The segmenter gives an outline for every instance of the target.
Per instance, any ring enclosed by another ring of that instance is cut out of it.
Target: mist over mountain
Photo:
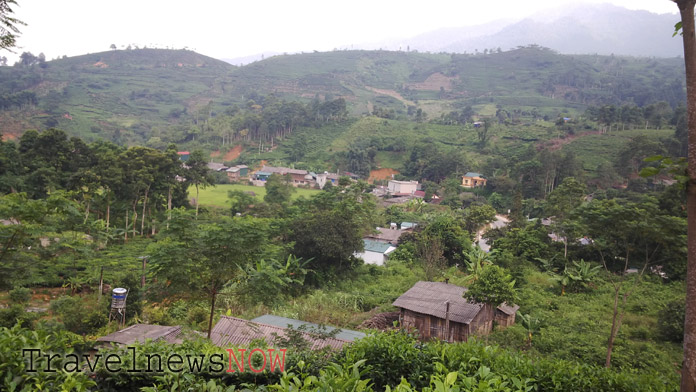
[[[677,14],[664,14],[660,15],[640,10],[631,10],[607,4],[588,5],[584,4],[542,12],[521,20],[501,20],[477,26],[443,28],[409,38],[361,45],[368,49],[413,50],[435,52],[471,53],[500,48],[504,50],[534,44],[550,48],[562,54],[583,54],[622,55],[652,57],[670,57],[681,56],[683,52],[681,40],[672,36],[674,24],[680,20]]]

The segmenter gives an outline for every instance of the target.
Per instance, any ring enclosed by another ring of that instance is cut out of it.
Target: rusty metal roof
[[[136,324],[97,339],[97,341],[102,342],[117,343],[127,345],[137,342],[144,343],[147,339],[155,341],[160,340],[172,343],[177,343],[181,342],[178,338],[181,332],[181,326],[166,326],[143,324]]]
[[[286,337],[286,328],[255,322],[227,316],[223,316],[216,324],[211,332],[211,339],[213,343],[218,346],[225,347],[232,345],[236,346],[249,344],[254,340],[263,339],[268,345],[273,346],[275,337],[274,334],[280,337]],[[336,350],[341,349],[343,345],[350,342],[346,340],[334,338],[319,338],[307,332],[302,332],[303,336],[309,342],[311,350],[317,350],[328,346]]]

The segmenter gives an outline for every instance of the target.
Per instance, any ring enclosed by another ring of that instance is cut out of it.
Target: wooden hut
[[[400,321],[403,327],[417,329],[421,339],[425,340],[436,339],[451,342],[466,341],[470,335],[486,335],[492,330],[496,310],[489,305],[469,302],[462,296],[467,288],[442,282],[431,282],[419,281],[410,289],[396,300],[393,305],[400,308]],[[518,308],[502,304],[506,307],[504,314]],[[514,311],[513,318],[506,325],[514,324]]]
[[[502,304],[496,308],[495,313],[494,319],[496,323],[499,327],[505,327],[513,325],[515,323],[515,319],[516,313],[520,306],[510,306],[506,304]]]

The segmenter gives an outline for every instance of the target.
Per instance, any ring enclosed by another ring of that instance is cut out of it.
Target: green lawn
[[[233,184],[221,184],[214,186],[199,190],[200,205],[204,206],[219,207],[228,207],[228,191],[235,190],[239,190],[247,192],[253,192],[258,200],[262,200],[266,193],[264,187],[259,187],[247,185]],[[296,188],[296,192],[291,195],[293,200],[303,196],[308,198],[320,191],[312,189]],[[189,198],[193,199],[196,195],[195,187],[189,187]]]

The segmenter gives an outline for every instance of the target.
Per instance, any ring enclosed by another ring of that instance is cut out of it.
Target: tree
[[[164,285],[166,290],[187,294],[196,293],[206,295],[210,301],[210,316],[208,326],[208,337],[210,337],[217,296],[224,285],[234,278],[254,260],[261,258],[268,249],[269,222],[264,219],[250,217],[224,218],[218,223],[195,225],[192,221],[189,212],[177,211],[168,230],[163,231],[159,241],[149,246],[148,251],[153,273]]]
[[[281,176],[281,174],[273,173],[267,180],[265,184],[266,195],[264,197],[265,203],[283,205],[289,203],[292,195],[296,190],[291,184],[292,180],[290,175]]]
[[[464,210],[464,215],[465,227],[472,237],[475,237],[479,229],[483,226],[496,220],[496,211],[492,206],[485,204],[483,205],[472,205]]]
[[[238,190],[228,191],[228,198],[230,202],[231,206],[230,211],[232,215],[241,214],[247,211],[249,207],[255,204],[256,198],[250,194],[244,191]]]
[[[568,215],[583,202],[585,191],[585,186],[572,177],[568,177],[555,189],[550,193],[544,211],[547,216],[554,217],[552,227],[553,231],[562,237],[564,244],[564,257],[567,258],[569,237],[570,235],[570,240],[575,240],[574,232],[577,232],[575,225],[569,224],[567,220]]]
[[[687,190],[688,253],[687,260],[687,287],[684,335],[684,358],[682,372],[681,391],[696,391],[696,24],[694,18],[694,11],[696,0],[674,0],[680,11],[681,21],[679,26],[682,30],[686,76],[687,104],[688,140],[688,166],[687,173],[688,177]]]
[[[431,281],[440,274],[446,265],[443,255],[443,249],[442,242],[437,238],[433,238],[426,235],[421,235],[416,243],[416,255],[421,262],[426,276],[426,280]]]
[[[517,299],[517,294],[514,287],[515,282],[509,274],[501,267],[494,265],[487,265],[481,272],[478,279],[469,286],[467,291],[464,293],[464,297],[470,301],[487,304],[496,307],[503,303],[513,306]]]
[[[580,213],[587,235],[593,239],[591,249],[597,251],[603,266],[608,273],[608,279],[614,290],[612,324],[607,344],[606,367],[610,367],[613,347],[625,314],[628,299],[637,288],[650,265],[674,262],[671,255],[673,248],[682,248],[685,240],[683,218],[665,215],[660,211],[657,201],[651,198],[647,198],[640,203],[628,202],[620,203],[615,200],[595,200],[580,208]],[[628,275],[628,269],[635,266],[640,273]]]
[[[210,173],[204,156],[202,150],[196,150],[191,153],[189,159],[185,162],[188,169],[185,173],[185,176],[188,183],[194,185],[196,189],[196,217],[198,216],[199,206],[199,188],[205,188],[213,183],[213,179]]]
[[[0,0],[0,49],[12,50],[10,49],[16,46],[16,40],[20,32],[18,26],[27,24],[11,16],[13,11],[11,7],[17,4],[15,0]]]

